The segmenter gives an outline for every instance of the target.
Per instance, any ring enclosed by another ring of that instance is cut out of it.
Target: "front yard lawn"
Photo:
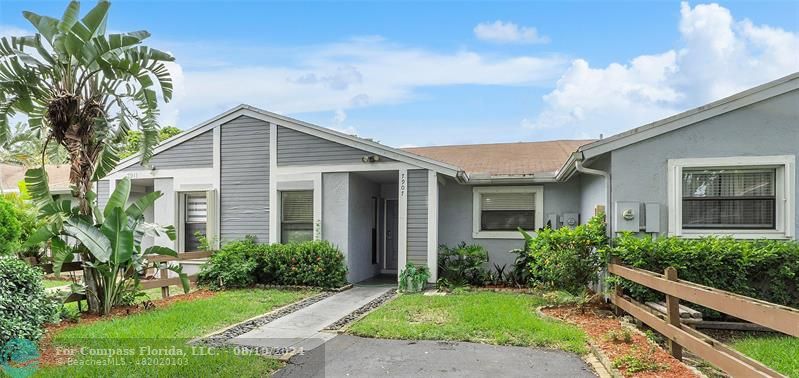
[[[44,279],[43,282],[45,288],[50,288],[54,287],[67,286],[71,285],[73,283],[71,281],[55,279]]]
[[[543,298],[533,295],[509,293],[481,292],[467,292],[442,296],[426,296],[418,294],[410,294],[402,295],[352,325],[348,332],[360,336],[396,339],[465,341],[501,345],[548,347],[562,349],[582,354],[586,352],[586,335],[576,327],[559,322],[542,319],[536,313],[536,308],[547,303]]]
[[[731,346],[735,349],[790,377],[799,377],[799,338],[787,336],[776,336],[754,337],[755,336],[741,339],[731,342]]]
[[[212,354],[205,350],[186,345],[187,341],[224,327],[250,318],[315,294],[313,291],[238,290],[219,292],[209,297],[175,302],[165,307],[123,317],[115,317],[69,327],[53,335],[51,352],[66,360],[69,354],[83,349],[86,353],[73,357],[70,364],[46,367],[37,372],[38,376],[57,377],[93,377],[97,376],[114,377],[173,376],[191,377],[196,376],[219,376],[258,377],[267,375],[281,366],[279,361],[255,355],[244,356],[235,354],[233,349],[215,349]],[[84,355],[93,352],[94,356]]]

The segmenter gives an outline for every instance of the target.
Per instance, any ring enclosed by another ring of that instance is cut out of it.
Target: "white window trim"
[[[775,156],[751,156],[706,158],[668,159],[668,201],[669,235],[687,238],[696,238],[713,235],[718,236],[728,236],[740,239],[795,239],[795,228],[796,192],[795,183],[796,155],[777,155]],[[682,173],[684,168],[776,168],[776,230],[683,230],[682,225]]]
[[[544,193],[543,186],[527,186],[473,187],[473,232],[472,237],[475,239],[523,239],[523,236],[518,231],[481,231],[481,194],[486,193],[535,193],[535,225],[539,227],[543,225],[543,221],[544,217],[543,213]],[[537,230],[524,230],[534,234]]]

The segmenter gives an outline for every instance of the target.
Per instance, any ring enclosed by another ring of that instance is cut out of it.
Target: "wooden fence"
[[[177,257],[158,255],[147,255],[147,260],[152,263],[162,263],[159,272],[159,279],[140,280],[140,288],[144,290],[161,287],[162,298],[166,298],[170,296],[169,286],[181,286],[182,284],[179,277],[169,277],[166,267],[167,262],[192,260],[210,257],[213,252],[189,252],[185,253],[179,253]],[[69,262],[62,265],[61,272],[83,271],[82,262]],[[79,311],[81,308],[81,301],[86,299],[85,294],[71,293],[64,301],[64,303],[74,302],[78,302]],[[39,264],[38,266],[47,274],[53,273],[53,264]],[[189,275],[189,282],[196,282],[198,275]]]
[[[658,313],[628,297],[623,296],[620,287],[616,286],[616,291],[611,297],[612,302],[621,309],[643,322],[668,338],[671,354],[681,361],[683,347],[733,376],[782,377],[780,373],[740,353],[712,338],[680,322],[679,303],[680,299],[693,303],[793,336],[799,337],[799,310],[705,286],[686,281],[679,280],[677,271],[673,268],[667,268],[663,274],[625,266],[614,260],[608,267],[608,272],[665,294],[667,311],[665,319],[661,318]]]

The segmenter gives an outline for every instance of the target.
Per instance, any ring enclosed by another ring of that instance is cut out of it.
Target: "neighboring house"
[[[65,164],[63,165],[46,165],[45,167],[48,177],[50,191],[52,195],[67,196],[71,196],[71,193],[69,180],[70,166]],[[0,194],[11,193],[19,193],[19,182],[24,182],[25,174],[28,168],[14,164],[0,163]]]
[[[260,242],[325,239],[339,246],[346,258],[351,283],[382,273],[394,273],[408,262],[429,266],[435,282],[438,244],[477,243],[487,247],[492,263],[511,264],[515,256],[507,251],[523,246],[517,226],[532,231],[544,226],[563,227],[586,222],[599,209],[607,209],[609,234],[624,231],[693,237],[710,234],[749,238],[795,239],[797,233],[796,156],[799,152],[799,74],[795,74],[706,105],[602,140],[517,143],[396,149],[245,105],[241,105],[161,144],[146,168],[140,165],[137,156],[126,160],[97,186],[99,197],[104,202],[118,179],[130,176],[138,194],[160,189],[164,194],[147,218],[158,223],[175,224],[178,231],[177,249],[184,252],[198,247],[192,233],[199,231],[224,242],[252,235]],[[169,245],[169,239],[150,241]]]

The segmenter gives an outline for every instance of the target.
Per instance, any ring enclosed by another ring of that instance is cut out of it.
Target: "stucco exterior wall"
[[[511,266],[516,256],[508,251],[523,247],[523,239],[472,239],[473,223],[473,186],[461,185],[450,179],[446,179],[446,185],[439,184],[439,216],[438,233],[439,243],[452,246],[464,241],[469,244],[479,244],[486,248],[489,254],[489,268],[494,264]],[[579,180],[573,178],[570,182],[562,183],[544,183],[544,214],[553,213],[580,212],[580,187]]]
[[[647,140],[621,148],[611,152],[612,194],[613,203],[620,201],[653,202],[661,203],[661,233],[668,233],[667,184],[667,160],[674,158],[698,158],[744,156],[799,155],[799,91],[793,91]],[[799,175],[794,172],[797,187],[799,187]],[[799,229],[799,218],[796,223]]]
[[[578,180],[580,187],[580,203],[581,223],[587,223],[589,219],[593,216],[595,209],[597,205],[605,205],[607,210],[607,199],[605,191],[606,187],[605,178],[600,176],[578,173],[570,180]],[[611,158],[609,154],[599,158],[587,165],[590,168],[604,171],[608,171],[610,167]]]

